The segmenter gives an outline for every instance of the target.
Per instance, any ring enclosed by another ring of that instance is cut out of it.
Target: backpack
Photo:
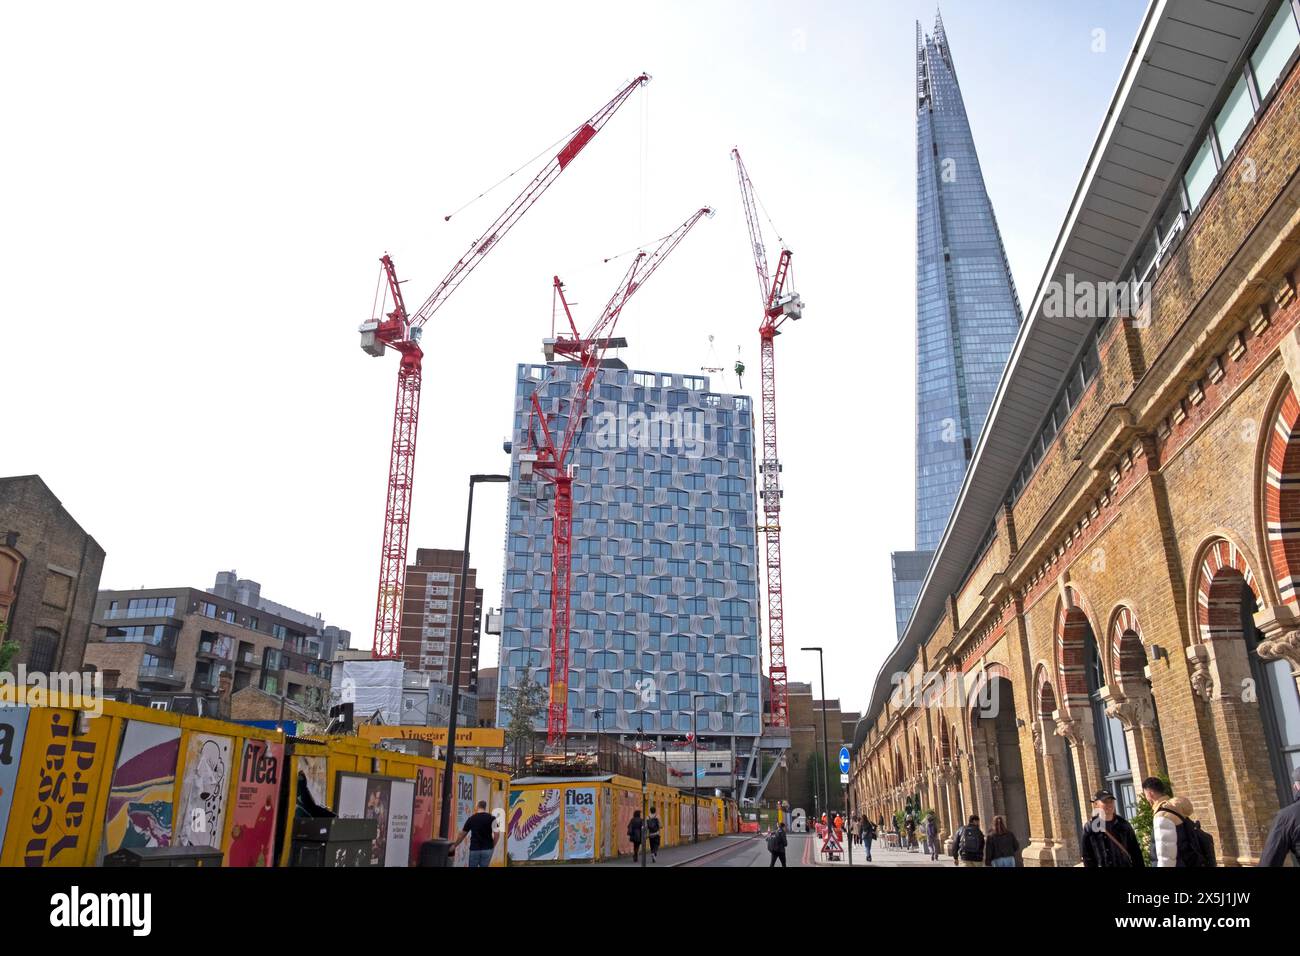
[[[964,857],[983,857],[984,839],[982,832],[976,827],[967,825],[960,831],[959,846],[959,854]]]
[[[1177,837],[1177,867],[1213,867],[1217,866],[1213,837],[1202,830],[1199,821],[1190,820],[1168,806],[1160,808],[1177,818],[1179,822],[1176,827]]]

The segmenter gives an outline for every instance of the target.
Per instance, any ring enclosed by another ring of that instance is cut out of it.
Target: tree
[[[0,622],[0,672],[8,672],[12,661],[20,649],[20,645],[15,641],[8,639],[8,622]]]
[[[505,737],[512,751],[514,766],[517,770],[522,762],[522,755],[531,749],[536,733],[535,723],[546,713],[548,702],[547,690],[533,679],[526,670],[517,687],[503,689],[501,693],[503,711],[509,715],[505,730]]]

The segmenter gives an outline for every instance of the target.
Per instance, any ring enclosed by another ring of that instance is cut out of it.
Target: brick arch
[[[1037,665],[1034,688],[1034,706],[1038,717],[1050,720],[1058,708],[1056,693],[1050,679],[1050,671],[1045,663],[1041,662]]]
[[[1280,601],[1293,607],[1300,607],[1300,514],[1300,401],[1293,387],[1287,386],[1272,419],[1273,426],[1269,434],[1265,462],[1263,496],[1263,518],[1269,565]]]
[[[1139,681],[1143,680],[1146,663],[1145,643],[1136,613],[1128,605],[1120,605],[1113,614],[1109,633],[1111,678],[1122,693],[1127,693],[1140,687]]]
[[[1072,717],[1088,709],[1087,675],[1087,642],[1089,635],[1096,639],[1096,630],[1091,623],[1095,619],[1085,597],[1072,586],[1067,586],[1058,602],[1054,633],[1057,678],[1060,690],[1058,696],[1060,708],[1066,715]]]
[[[1242,582],[1248,586],[1262,607],[1264,603],[1256,578],[1242,549],[1226,538],[1215,537],[1205,546],[1197,563],[1196,611],[1197,631],[1196,637],[1201,642],[1241,638],[1240,603],[1240,590]]]
[[[947,720],[945,715],[940,714],[940,728],[938,744],[938,753],[940,764],[951,764],[952,756],[951,737]]]

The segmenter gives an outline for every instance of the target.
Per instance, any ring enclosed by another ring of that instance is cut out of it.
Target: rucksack
[[[968,825],[962,828],[960,838],[959,853],[963,856],[974,857],[983,855],[983,848],[984,838],[982,832],[976,827]]]
[[[1202,830],[1199,821],[1189,819],[1167,806],[1160,808],[1170,813],[1180,821],[1176,826],[1177,840],[1176,867],[1217,867],[1213,836]]]

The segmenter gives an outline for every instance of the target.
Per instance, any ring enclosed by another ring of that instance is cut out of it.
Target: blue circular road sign
[[[839,767],[841,773],[848,773],[850,769],[850,752],[848,746],[842,746],[839,753]]]

